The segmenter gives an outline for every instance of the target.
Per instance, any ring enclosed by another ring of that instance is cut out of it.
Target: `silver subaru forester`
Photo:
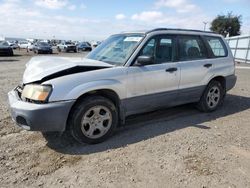
[[[222,37],[214,33],[192,30],[160,28],[144,32],[129,32],[113,35],[103,42],[85,58],[43,57],[34,57],[27,63],[23,78],[22,84],[18,86],[8,94],[12,118],[17,124],[25,129],[33,131],[49,132],[51,131],[62,132],[69,130],[75,139],[82,143],[99,143],[111,136],[118,124],[125,122],[125,117],[130,115],[188,103],[195,103],[199,110],[206,112],[211,112],[217,109],[222,103],[227,91],[233,88],[236,82],[234,59],[228,45]]]

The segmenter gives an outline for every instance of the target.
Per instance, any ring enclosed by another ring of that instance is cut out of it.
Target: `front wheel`
[[[207,112],[211,112],[216,110],[222,103],[224,99],[225,93],[225,91],[220,82],[216,81],[217,80],[212,80],[208,85],[203,94],[200,100],[197,105],[197,106],[200,111]]]
[[[112,135],[118,123],[118,114],[117,109],[113,103],[108,99],[101,96],[92,96],[86,98],[77,104],[73,109],[70,115],[69,122],[70,130],[72,135],[78,142],[83,143],[94,144],[102,142]]]

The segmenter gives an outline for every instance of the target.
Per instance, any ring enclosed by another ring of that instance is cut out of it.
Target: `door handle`
[[[171,68],[166,69],[166,72],[170,72],[171,73],[177,71],[177,68],[175,67]]]
[[[208,68],[212,67],[212,64],[205,64],[204,67]]]

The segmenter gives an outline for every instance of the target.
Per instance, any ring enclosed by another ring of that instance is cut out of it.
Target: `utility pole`
[[[203,22],[204,26],[204,31],[206,31],[206,26],[208,22]]]

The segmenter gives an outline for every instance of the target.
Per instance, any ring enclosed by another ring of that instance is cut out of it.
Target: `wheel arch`
[[[225,92],[226,88],[226,78],[223,76],[217,76],[213,78],[209,81],[209,83],[214,80],[220,82]]]
[[[77,98],[70,110],[68,116],[67,120],[66,129],[67,131],[69,128],[69,119],[72,112],[76,105],[78,104],[87,97],[92,96],[101,96],[106,98],[113,102],[116,107],[118,111],[118,113],[120,120],[124,120],[125,119],[121,104],[121,100],[119,96],[114,90],[110,89],[97,89],[95,90],[89,91],[85,93],[84,93]]]

